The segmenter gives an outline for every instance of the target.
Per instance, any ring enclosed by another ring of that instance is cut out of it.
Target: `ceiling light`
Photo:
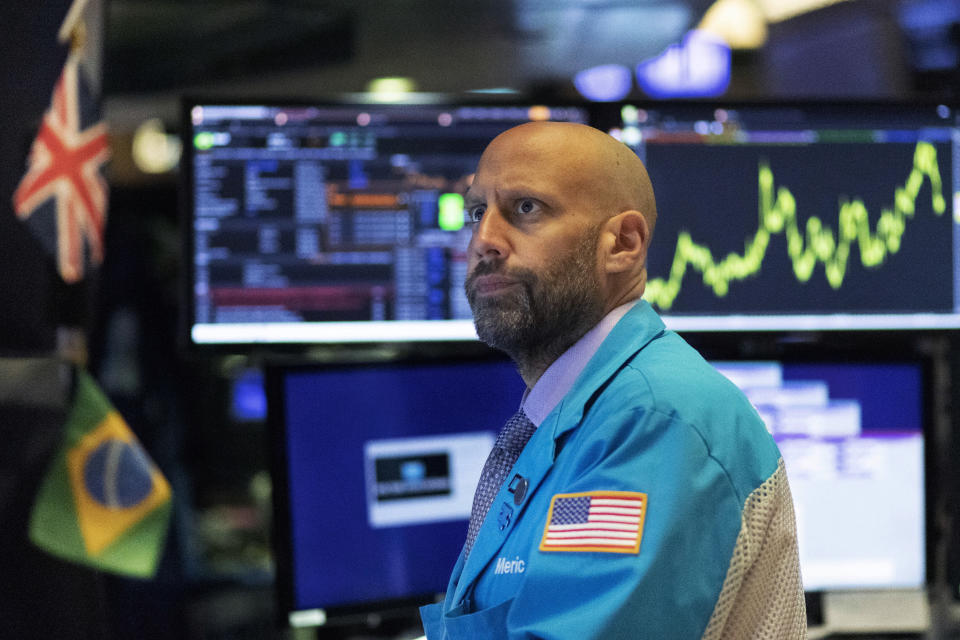
[[[416,84],[413,79],[404,77],[384,77],[371,80],[368,84],[367,91],[371,94],[372,99],[377,102],[394,102],[403,100],[416,90]]]
[[[594,67],[578,72],[574,78],[574,84],[579,93],[589,100],[602,102],[623,100],[630,92],[632,87],[632,76],[631,71],[627,66],[616,64],[609,64]]]
[[[156,174],[165,173],[175,168],[180,160],[182,145],[178,138],[165,132],[163,123],[158,117],[144,121],[136,130],[132,142],[132,156],[135,164],[143,173]]]
[[[659,55],[637,64],[636,75],[638,84],[644,92],[655,98],[681,98],[714,97],[722,94],[729,85],[731,69],[731,57],[729,45],[713,34],[694,29],[686,34],[681,43],[672,45]]]
[[[756,49],[762,47],[767,38],[767,25],[765,15],[755,0],[717,0],[706,12],[698,27],[699,30],[711,33],[725,41],[731,49],[740,50]]]

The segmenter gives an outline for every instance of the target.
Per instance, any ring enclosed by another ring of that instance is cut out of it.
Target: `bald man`
[[[807,634],[798,562],[794,514],[787,481],[777,447],[748,400],[663,323],[642,297],[646,280],[645,261],[657,215],[653,191],[642,163],[632,151],[603,132],[578,124],[540,122],[514,127],[493,140],[483,154],[464,202],[472,228],[466,289],[480,339],[511,356],[528,388],[518,414],[508,422],[491,453],[476,492],[466,542],[452,574],[444,601],[420,610],[428,639],[504,638],[797,639]],[[483,401],[483,380],[477,380],[478,400]]]

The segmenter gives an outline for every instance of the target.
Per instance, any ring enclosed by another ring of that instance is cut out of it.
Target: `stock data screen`
[[[188,238],[186,332],[190,344],[452,341],[476,339],[462,286],[469,233],[463,224],[462,199],[483,148],[502,130],[529,120],[544,119],[588,123],[619,137],[645,161],[654,187],[659,214],[649,256],[646,298],[677,331],[901,330],[960,328],[960,110],[944,105],[802,103],[737,105],[658,102],[641,105],[531,106],[378,105],[192,104],[185,110],[189,151],[185,174]]]
[[[387,105],[274,106],[256,105],[193,105],[189,110],[191,158],[187,188],[191,223],[190,337],[193,343],[328,342],[466,339],[475,338],[463,287],[469,231],[464,229],[463,196],[483,148],[495,135],[514,125],[536,119],[587,122],[586,112],[574,107]]]
[[[638,152],[648,169],[657,199],[659,215],[648,261],[649,280],[644,297],[668,318],[668,325],[679,330],[744,330],[954,328],[960,326],[957,191],[960,184],[960,123],[957,111],[945,105],[922,106],[850,104],[762,105],[731,107],[665,104],[621,109],[619,125],[611,131]]]
[[[801,571],[806,591],[878,589],[918,589],[926,583],[927,564],[925,433],[924,428],[926,382],[922,362],[829,361],[825,362],[741,361],[712,363],[744,391],[775,438],[785,463],[795,508]]]

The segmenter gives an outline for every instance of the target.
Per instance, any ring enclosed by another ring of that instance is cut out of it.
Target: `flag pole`
[[[72,41],[77,27],[82,24],[82,17],[89,0],[74,0],[58,32],[58,41],[64,44]]]
[[[87,38],[84,15],[90,0],[73,0],[65,18],[58,32],[57,38],[60,43],[69,45],[69,55],[74,56],[80,56],[86,45]],[[63,361],[71,363],[85,369],[89,358],[87,339],[84,329],[76,326],[60,325],[56,331],[56,351],[59,358]]]

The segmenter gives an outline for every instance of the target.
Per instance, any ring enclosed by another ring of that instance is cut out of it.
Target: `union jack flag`
[[[599,551],[637,554],[639,548],[646,509],[647,496],[643,493],[619,491],[595,491],[575,494],[558,494],[553,497],[546,525],[540,547],[540,551]]]
[[[29,155],[27,171],[13,195],[13,207],[19,219],[26,220],[48,252],[56,255],[59,273],[66,283],[75,283],[84,277],[86,263],[101,264],[103,259],[103,242],[108,196],[107,186],[100,169],[110,157],[106,123],[96,121],[93,103],[82,77],[78,56],[70,54],[54,89],[50,107],[45,113]]]

